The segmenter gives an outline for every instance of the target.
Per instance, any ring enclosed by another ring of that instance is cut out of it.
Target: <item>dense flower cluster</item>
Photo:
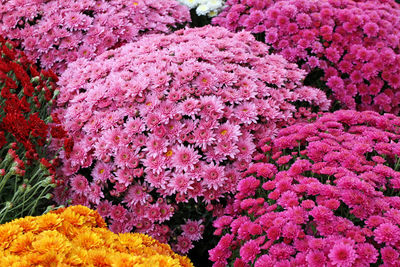
[[[109,1],[105,0],[96,0],[78,1],[74,0],[54,1],[7,0],[2,2],[0,9],[0,34],[14,40],[20,45],[31,60],[40,60],[41,66],[47,69],[53,67],[58,73],[62,73],[68,63],[72,62],[79,58],[93,58],[101,53],[122,43],[134,41],[144,34],[157,33],[167,33],[171,31],[171,27],[190,21],[189,9],[176,1],[162,0],[134,0],[130,1],[118,0]]]
[[[202,16],[206,15],[210,17],[213,17],[217,15],[220,11],[224,5],[225,1],[223,0],[177,0],[181,3],[187,6],[191,9],[195,9],[197,15]]]
[[[107,229],[104,220],[94,211],[82,206],[73,206],[68,208],[61,208],[38,217],[27,217],[15,220],[0,226],[0,266],[7,266],[126,266],[144,266],[175,267],[184,266],[189,267],[193,266],[189,259],[175,254],[168,245],[162,244],[148,236],[141,234],[114,234]]]
[[[354,1],[350,0],[340,1],[334,0],[324,1],[291,0],[287,1],[276,1],[274,5],[267,4],[273,1],[259,1],[258,5],[249,9],[244,4],[234,4],[217,18],[214,19],[214,23],[226,26],[232,30],[244,28],[255,33],[265,32],[265,42],[269,44],[289,61],[300,63],[304,69],[314,72],[323,82],[323,86],[332,91],[335,98],[341,102],[342,106],[353,109],[363,110],[370,109],[398,114],[400,110],[400,61],[399,46],[400,16],[400,5],[391,0],[385,1]]]
[[[225,6],[223,10],[217,17],[213,18],[212,22],[213,24],[222,26],[234,32],[238,31],[243,30],[249,31],[253,33],[261,33],[265,31],[267,27],[264,25],[265,15],[266,17],[265,10],[276,2],[281,0],[227,0]]]
[[[215,221],[216,234],[223,235],[216,247],[210,251],[210,259],[215,262],[215,266],[224,266],[229,261],[241,266],[278,266],[369,266],[374,263],[395,266],[399,264],[400,235],[400,199],[398,192],[400,185],[400,118],[393,115],[383,115],[370,111],[359,112],[353,111],[338,111],[323,116],[312,123],[296,124],[280,131],[278,137],[261,149],[268,152],[264,162],[256,163],[249,168],[247,177],[239,182],[235,201],[226,210],[226,214]]]
[[[154,233],[168,239],[171,231],[167,228],[161,232],[155,225],[169,220],[177,210],[169,201],[179,203],[194,200],[209,204],[224,194],[235,190],[240,171],[247,167],[255,150],[255,142],[260,134],[274,134],[278,126],[292,119],[297,107],[292,103],[297,102],[327,109],[329,104],[323,91],[300,85],[305,73],[279,55],[269,55],[267,46],[254,40],[250,33],[231,33],[224,28],[207,26],[202,28],[182,30],[168,36],[155,35],[104,53],[92,61],[81,59],[71,64],[60,79],[61,93],[58,100],[65,127],[73,138],[74,143],[70,152],[63,155],[64,165],[62,171],[71,189],[68,196],[73,202],[98,208],[102,216],[112,219],[112,228],[128,232],[134,228],[149,233]],[[192,240],[198,235],[185,235]]]
[[[45,198],[49,198],[48,192],[55,181],[54,176],[55,172],[53,163],[44,149],[49,143],[47,138],[51,136],[60,139],[64,138],[65,133],[61,126],[55,123],[49,124],[51,120],[49,108],[58,93],[55,83],[58,79],[52,72],[44,71],[39,72],[35,65],[29,61],[25,55],[19,51],[14,49],[11,43],[6,41],[0,37],[0,87],[1,91],[0,102],[0,223],[28,214],[35,214],[38,210],[39,204],[43,204]]]

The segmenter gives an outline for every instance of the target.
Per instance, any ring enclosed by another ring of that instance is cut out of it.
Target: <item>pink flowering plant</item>
[[[70,152],[61,154],[64,164],[61,171],[69,188],[66,193],[61,186],[55,194],[61,202],[70,198],[73,204],[80,204],[96,208],[111,225],[112,231],[123,232],[134,230],[150,234],[162,241],[171,241],[178,252],[185,253],[193,246],[192,242],[201,238],[202,227],[200,222],[204,213],[204,206],[208,205],[209,210],[225,195],[236,190],[240,172],[247,168],[255,151],[255,141],[265,134],[272,135],[285,123],[295,120],[292,114],[311,116],[306,107],[325,110],[329,108],[329,101],[321,90],[300,85],[306,73],[279,55],[269,55],[267,46],[256,41],[250,33],[232,33],[222,27],[207,27],[181,30],[169,35],[153,35],[104,53],[92,61],[80,59],[70,65],[60,78],[61,93],[58,102],[60,116],[73,141]],[[295,104],[305,106],[298,113]]]
[[[383,266],[396,266],[400,264],[399,256],[400,246],[400,199],[399,195],[400,181],[400,118],[390,114],[381,115],[371,111],[341,111],[329,113],[310,123],[298,123],[281,130],[277,138],[262,147],[266,155],[262,162],[255,163],[244,173],[246,177],[239,182],[234,201],[226,208],[224,216],[220,216],[214,223],[216,235],[222,235],[217,246],[209,251],[214,266],[224,266],[228,265],[264,267],[273,266],[369,266],[374,263]]]
[[[328,92],[344,108],[390,112],[398,115],[400,111],[400,65],[399,42],[400,18],[400,5],[391,0],[383,1],[356,1],[348,0],[340,1],[336,0],[320,1],[299,0],[277,1],[227,1],[228,7],[217,17],[212,22],[234,31],[245,29],[254,33],[262,33],[266,43],[272,46],[273,50],[282,55],[291,62],[296,62],[304,69],[311,73],[305,82],[316,86]]]
[[[34,1],[22,0],[3,0],[0,9],[0,34],[16,42],[24,51],[31,60],[39,60],[41,66],[47,69],[52,67],[58,74],[64,71],[68,63],[72,62],[79,58],[91,59],[109,49],[118,46],[122,43],[134,41],[145,34],[158,33],[169,33],[173,28],[190,21],[189,9],[176,1],[162,0],[134,0],[130,1],[118,0],[107,1],[103,0],[93,0],[77,1],[73,0],[59,1],[48,1],[40,0]]]

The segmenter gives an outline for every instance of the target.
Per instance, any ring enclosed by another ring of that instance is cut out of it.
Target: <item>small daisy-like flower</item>
[[[112,175],[111,173],[112,169],[112,165],[108,164],[110,163],[106,163],[99,161],[97,161],[97,162],[91,173],[94,182],[104,184]]]
[[[245,124],[247,124],[256,123],[258,118],[257,108],[255,104],[251,102],[246,102],[242,104],[235,108],[234,113],[237,118],[242,122]]]
[[[70,184],[72,188],[72,190],[78,193],[82,193],[80,194],[86,193],[89,189],[89,184],[88,180],[82,175],[78,174],[71,179]]]
[[[213,164],[209,164],[209,165],[204,166],[203,177],[203,185],[210,189],[212,188],[216,190],[221,187],[222,187],[224,182],[226,179],[224,172],[224,168],[220,166],[217,166]]]
[[[158,220],[159,220],[161,215],[160,211],[160,207],[159,207],[156,205],[152,205],[146,209],[146,214],[148,219],[153,223]]]
[[[186,174],[182,173],[177,173],[179,174],[174,174],[169,184],[168,184],[174,191],[175,192],[179,193],[186,194],[188,189],[193,189],[192,185],[194,181]]]
[[[112,203],[106,200],[102,200],[97,206],[97,211],[101,217],[102,216],[104,218],[110,216],[111,209]]]
[[[220,98],[214,95],[210,96],[204,96],[200,97],[201,105],[201,110],[199,114],[206,117],[213,117],[218,114],[221,115],[223,114],[224,105]]]
[[[183,115],[191,116],[193,119],[195,116],[200,110],[199,105],[198,107],[199,101],[193,98],[189,98],[187,99],[178,105],[178,112]]]
[[[194,149],[190,146],[187,147],[183,145],[181,145],[173,149],[174,153],[171,161],[172,165],[178,170],[186,171],[194,169],[194,165],[199,161],[200,157]]]
[[[151,156],[156,156],[162,153],[163,153],[167,152],[168,140],[164,138],[160,138],[155,135],[151,135],[148,139],[146,145],[146,146],[143,150],[143,151],[147,151],[148,155]]]
[[[146,168],[146,173],[151,173],[149,172],[157,173],[157,174],[162,172],[164,170],[165,166],[165,160],[163,156],[161,155],[159,155],[155,157],[149,156],[142,160],[143,164]]]
[[[217,140],[223,141],[230,140],[237,142],[239,138],[242,134],[240,130],[240,126],[229,123],[224,123],[223,125],[222,123],[216,131],[216,136]]]
[[[182,235],[177,238],[177,240],[178,242],[175,247],[176,251],[177,251],[182,254],[186,254],[190,249],[194,247],[193,243],[192,242],[188,237]]]
[[[239,151],[239,150],[236,144],[229,140],[227,140],[219,142],[215,148],[216,153],[221,155],[231,157],[229,158],[234,158],[235,156]]]
[[[145,204],[147,200],[150,196],[144,189],[144,186],[140,184],[135,184],[131,186],[130,186],[122,202],[127,204],[129,208],[130,207],[131,207],[138,203],[143,204]]]
[[[206,149],[206,147],[212,144],[215,140],[215,135],[212,130],[201,127],[200,127],[196,129],[195,128],[193,135],[195,136],[194,137],[193,141],[195,142],[195,146],[199,147],[203,149]]]
[[[190,220],[187,220],[185,224],[181,226],[182,231],[183,231],[182,235],[186,236],[192,240],[196,241],[201,239],[204,229],[204,227],[201,223],[203,222],[201,220],[197,221],[193,221],[189,219]]]
[[[126,220],[126,217],[127,211],[123,206],[119,204],[120,205],[112,206],[110,214],[112,219],[116,221],[122,222],[122,221]]]

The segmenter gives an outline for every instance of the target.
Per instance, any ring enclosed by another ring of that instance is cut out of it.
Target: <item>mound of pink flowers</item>
[[[227,262],[231,263],[235,262],[235,266],[369,266],[374,263],[390,266],[399,266],[400,236],[400,199],[398,192],[400,185],[400,118],[393,115],[383,115],[370,111],[359,112],[353,111],[339,111],[323,116],[312,123],[300,123],[281,130],[276,139],[262,147],[267,155],[263,162],[253,164],[246,173],[247,177],[239,182],[234,202],[226,210],[226,214],[215,221],[216,234],[223,234],[217,246],[210,251],[210,259],[215,262],[214,266],[226,266]]]
[[[118,0],[107,1],[103,0],[97,0],[77,1],[73,0],[59,1],[47,1],[43,0],[33,1],[3,0],[0,10],[0,35],[14,41],[21,46],[29,58],[33,60],[39,60],[42,67],[55,69],[58,73],[62,73],[68,63],[72,62],[79,58],[86,58],[90,59],[101,53],[122,43],[134,41],[144,34],[155,33],[171,33],[171,28],[191,20],[188,8],[175,1],[163,0],[134,0],[130,1]]]
[[[73,140],[63,157],[64,166],[62,172],[70,189],[66,198],[71,198],[73,204],[81,204],[95,208],[111,223],[111,228],[116,231],[142,231],[162,240],[168,240],[172,234],[177,235],[179,227],[173,224],[174,233],[166,226],[177,210],[176,203],[191,201],[193,209],[202,207],[194,202],[211,204],[226,193],[235,191],[240,171],[245,170],[251,161],[259,134],[273,135],[278,127],[292,119],[297,110],[294,103],[327,110],[329,103],[324,93],[317,89],[301,86],[305,73],[279,55],[269,55],[267,46],[254,40],[250,33],[231,33],[223,28],[207,26],[203,28],[181,30],[167,36],[155,35],[104,53],[92,61],[80,59],[70,65],[60,78],[61,93],[58,102],[63,123]],[[185,254],[192,245],[191,241],[201,239],[200,233],[189,234],[185,229],[177,250]],[[187,218],[188,214],[183,214],[177,218]]]
[[[390,112],[396,114],[400,113],[400,65],[399,42],[400,20],[400,5],[392,1],[357,1],[347,0],[341,1],[333,0],[325,1],[290,0],[278,1],[272,5],[258,3],[249,8],[242,4],[236,4],[227,9],[228,14],[221,14],[221,18],[215,18],[213,23],[225,26],[232,30],[245,29],[256,33],[265,32],[265,42],[273,47],[275,51],[282,55],[291,62],[297,62],[308,71],[320,70],[316,74],[323,82],[320,87],[333,92],[334,98],[340,101],[343,107],[361,110],[370,110]]]

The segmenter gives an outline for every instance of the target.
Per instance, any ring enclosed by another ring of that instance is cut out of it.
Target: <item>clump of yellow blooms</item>
[[[29,266],[129,266],[175,266],[194,267],[188,258],[174,253],[167,244],[163,244],[152,238],[143,234],[134,233],[116,234],[107,229],[106,223],[97,212],[83,206],[72,206],[67,208],[61,208],[38,217],[27,217],[0,225],[0,266],[16,266],[20,267]]]

